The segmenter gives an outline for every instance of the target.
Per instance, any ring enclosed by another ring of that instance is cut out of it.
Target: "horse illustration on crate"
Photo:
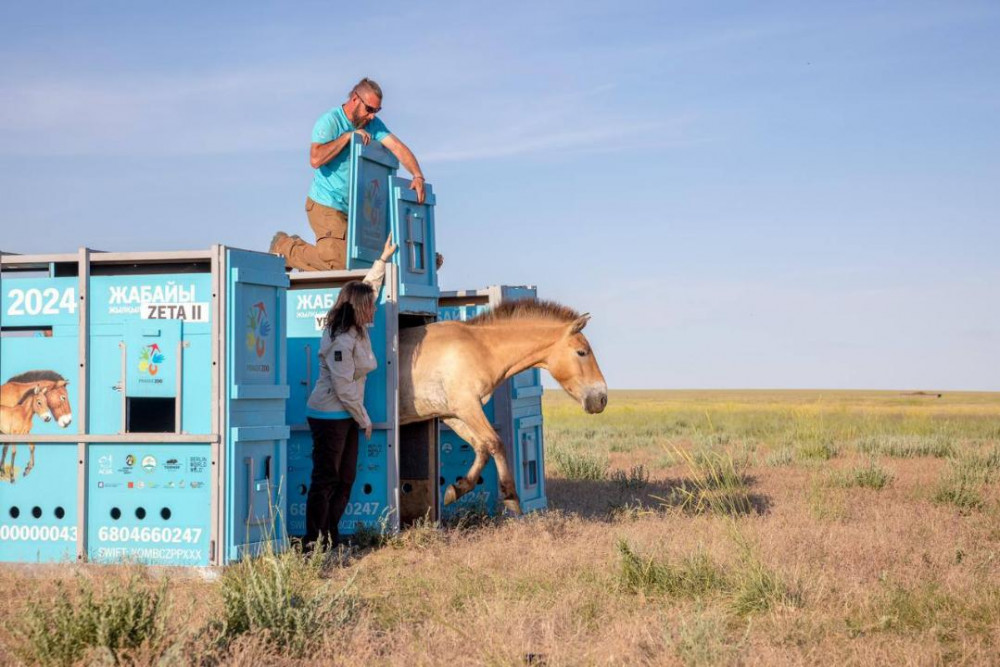
[[[73,419],[72,410],[67,390],[68,380],[56,372],[48,370],[37,370],[20,374],[11,378],[0,386],[0,433],[12,435],[20,435],[29,433],[36,415],[46,422],[54,420],[63,428],[69,427]],[[10,465],[7,471],[9,481],[14,483],[14,464],[17,448],[16,443],[4,443],[2,455],[0,459],[0,475],[2,475],[8,449],[12,450]],[[22,475],[26,477],[35,465],[35,443],[29,443],[30,460]]]

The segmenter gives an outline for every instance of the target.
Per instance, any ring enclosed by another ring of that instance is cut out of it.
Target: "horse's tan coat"
[[[607,386],[587,339],[580,333],[589,318],[558,305],[544,302],[520,302],[501,306],[489,315],[469,322],[443,322],[402,330],[400,334],[399,414],[402,425],[439,417],[474,448],[477,457],[466,476],[448,489],[444,502],[451,503],[472,489],[490,456],[496,460],[502,497],[508,509],[520,513],[520,505],[503,443],[481,409],[503,381],[528,368],[537,367],[547,369],[566,391],[580,402],[587,412],[601,412],[607,403]]]

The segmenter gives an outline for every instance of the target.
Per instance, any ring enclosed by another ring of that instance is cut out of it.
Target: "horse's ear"
[[[591,317],[589,313],[585,313],[580,317],[573,322],[571,326],[569,334],[572,335],[576,334],[583,330],[590,318]]]
[[[69,380],[61,380],[56,382],[55,387],[57,388],[61,388],[66,386],[69,384]]]

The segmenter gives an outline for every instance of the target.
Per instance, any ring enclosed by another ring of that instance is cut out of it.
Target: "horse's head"
[[[560,339],[553,345],[545,362],[545,366],[560,385],[575,399],[580,402],[587,413],[601,413],[607,405],[607,385],[588,340],[581,332],[590,318],[590,314],[585,314],[569,324]]]
[[[65,380],[59,380],[49,387],[46,394],[47,403],[53,417],[57,420],[60,427],[65,428],[69,426],[73,419],[72,411],[66,387],[69,381]]]
[[[19,402],[19,406],[27,401],[31,401],[31,407],[34,414],[40,417],[47,422],[52,420],[53,416],[48,406],[46,395],[49,388],[36,385],[33,388],[26,391]]]

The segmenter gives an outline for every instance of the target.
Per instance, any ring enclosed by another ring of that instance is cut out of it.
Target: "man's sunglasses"
[[[381,107],[374,107],[367,104],[364,101],[356,92],[355,95],[366,111],[367,113],[372,114],[378,113],[381,109]]]

